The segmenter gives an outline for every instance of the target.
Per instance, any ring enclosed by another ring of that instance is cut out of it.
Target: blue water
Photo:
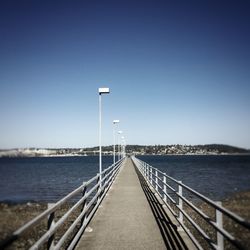
[[[98,156],[90,156],[86,157],[60,157],[16,158],[0,158],[0,201],[16,202],[37,201],[42,201],[51,202],[56,201],[64,196],[87,180],[96,175],[99,170],[99,160]],[[103,156],[103,168],[105,168],[111,164],[113,158],[110,156]]]
[[[207,156],[203,155],[197,155],[189,156],[191,155],[176,156],[170,155],[168,156],[140,156],[139,158],[169,175],[189,186],[199,192],[214,200],[220,200],[237,192],[246,191],[250,191],[250,155],[211,155]]]
[[[90,156],[86,157],[25,158],[0,158],[0,201],[18,202],[37,201],[53,202],[58,200],[93,176],[99,171],[98,166],[98,156]],[[141,159],[158,168],[169,175],[183,182],[191,187],[213,199],[221,199],[235,192],[250,190],[250,156],[140,156]],[[112,163],[112,156],[103,156],[103,169]]]

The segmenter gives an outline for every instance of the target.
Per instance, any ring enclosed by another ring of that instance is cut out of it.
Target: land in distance
[[[232,154],[250,154],[250,150],[242,148],[227,145],[219,144],[193,145],[184,145],[177,144],[173,145],[126,145],[126,154],[146,155],[144,154],[151,155],[209,155]],[[23,148],[0,150],[0,157],[47,157],[72,156],[78,156],[99,155],[99,147],[89,147],[87,148]],[[108,146],[103,146],[102,148],[103,154],[108,155],[113,155],[113,145]]]

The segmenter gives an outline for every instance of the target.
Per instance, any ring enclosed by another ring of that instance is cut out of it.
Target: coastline
[[[179,154],[181,153],[173,154],[139,154],[137,153],[134,155],[139,156],[250,156],[250,153],[193,153]],[[89,154],[85,155],[75,154],[56,154],[54,155],[11,155],[13,156],[0,155],[0,159],[5,159],[24,158],[43,158],[70,157],[92,157],[94,156],[99,157],[99,155],[97,154]],[[104,152],[103,155],[104,156],[113,156],[113,154]]]
[[[234,193],[230,196],[229,196],[222,200],[222,206],[227,209],[241,217],[249,223],[250,221],[250,190],[248,191],[238,192]],[[232,220],[225,216],[223,216],[223,228],[225,229],[242,244],[247,248],[243,249],[250,249],[250,231],[239,225],[235,224]],[[210,226],[195,213],[188,209],[193,220],[203,229],[205,233],[215,240],[216,238],[214,231],[214,228]],[[205,203],[198,204],[198,206],[201,211],[215,220],[215,209]],[[208,248],[207,242],[203,239],[201,237],[197,232],[197,231],[192,228],[191,230],[193,234],[196,238],[201,240],[200,242],[204,249]],[[224,240],[224,249],[227,250],[236,249],[226,240]]]
[[[221,155],[234,154],[232,155],[245,154],[250,155],[250,149],[242,148],[236,146],[232,146],[223,144],[214,144],[194,145],[190,145],[172,144],[170,145],[126,145],[126,153],[136,155]],[[99,150],[97,145],[93,147],[73,148],[38,148],[34,147],[22,148],[0,149],[0,157],[54,157],[58,156],[62,157],[75,156],[86,156],[99,155]],[[103,155],[113,155],[113,145],[107,145],[103,147]]]

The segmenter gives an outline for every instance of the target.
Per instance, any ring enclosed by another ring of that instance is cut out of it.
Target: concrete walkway
[[[151,250],[166,249],[165,245],[158,226],[156,222],[151,209],[143,191],[133,165],[131,159],[126,159],[124,164],[113,185],[109,191],[102,204],[97,211],[89,226],[80,240],[76,248],[77,250],[84,249],[98,249],[102,250],[133,249],[149,249]]]

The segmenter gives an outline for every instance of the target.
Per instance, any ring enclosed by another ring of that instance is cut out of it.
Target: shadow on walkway
[[[180,250],[184,249],[188,249],[186,245],[179,234],[177,230],[177,226],[172,223],[169,217],[165,211],[162,204],[160,203],[155,195],[148,185],[141,173],[140,173],[136,167],[135,168],[136,172],[143,190],[148,201],[159,228],[167,249]]]

